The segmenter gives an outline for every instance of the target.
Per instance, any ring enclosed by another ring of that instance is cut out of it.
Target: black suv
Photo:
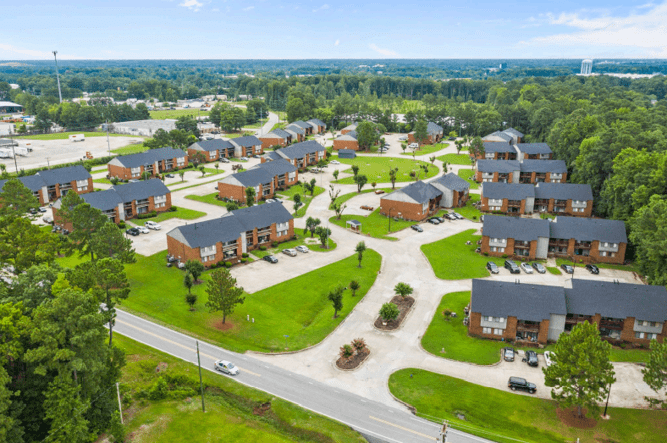
[[[513,260],[506,260],[504,263],[504,267],[510,271],[510,273],[515,274],[519,274],[521,273],[520,269]]]
[[[140,235],[140,232],[137,228],[133,227],[126,230],[126,233],[133,236],[137,236]]]
[[[515,358],[515,351],[514,349],[510,347],[505,347],[507,348],[503,348],[503,357],[505,361],[509,362],[513,362]]]
[[[566,274],[574,274],[574,267],[570,265],[566,264],[562,264],[561,267]]]
[[[526,351],[525,354],[525,358],[523,359],[529,366],[536,367],[539,365],[537,354],[535,351]]]
[[[596,265],[590,264],[588,264],[584,267],[592,274],[599,274],[599,269]]]
[[[532,383],[527,382],[524,378],[516,377],[510,377],[508,383],[508,387],[513,391],[519,390],[523,390],[533,394],[536,392],[536,385]]]

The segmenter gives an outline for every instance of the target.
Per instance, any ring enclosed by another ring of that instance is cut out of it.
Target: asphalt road
[[[400,443],[413,442],[417,443],[438,441],[440,426],[397,408],[391,408],[383,404],[368,400],[354,394],[316,381],[282,368],[258,360],[246,355],[232,352],[203,342],[199,343],[202,368],[213,372],[214,360],[223,359],[231,361],[240,368],[240,373],[232,378],[239,382],[266,392],[343,423],[363,434],[388,443]],[[173,356],[197,364],[196,340],[186,335],[117,309],[117,317],[114,331],[118,333]],[[453,443],[491,443],[491,441],[450,429],[447,441]]]

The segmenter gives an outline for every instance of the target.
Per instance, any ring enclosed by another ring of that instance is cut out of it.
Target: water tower
[[[581,68],[581,72],[579,72],[583,75],[587,75],[592,74],[592,71],[593,61],[589,59],[586,59],[582,61]]]

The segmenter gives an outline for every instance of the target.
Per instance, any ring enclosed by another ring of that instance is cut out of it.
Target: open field
[[[150,149],[142,143],[132,144],[123,147],[117,148],[111,151],[119,155],[126,155],[144,152]]]
[[[350,220],[356,220],[362,223],[361,232],[376,238],[391,240],[396,240],[395,237],[390,236],[390,234],[400,231],[414,224],[414,221],[402,220],[391,220],[391,232],[388,231],[389,227],[389,222],[388,218],[380,214],[380,208],[377,208],[367,216],[355,215],[349,215],[343,214],[339,220],[334,216],[329,219],[330,223],[346,228],[346,222]]]
[[[395,167],[399,169],[396,175],[396,182],[405,182],[414,181],[414,178],[410,177],[410,171],[416,171],[420,172],[420,179],[430,178],[436,176],[439,172],[439,168],[426,162],[392,157],[358,157],[354,159],[338,159],[342,164],[355,165],[359,166],[359,174],[368,176],[368,187],[372,182],[381,183],[390,183],[389,170]],[[354,184],[353,177],[342,178],[334,182],[342,184]],[[424,165],[428,166],[428,173],[425,177],[425,175],[418,165]],[[341,172],[352,174],[352,169],[348,169]]]
[[[149,111],[151,119],[159,120],[170,119],[176,119],[182,116],[208,116],[210,111],[202,111],[198,109],[179,109],[177,110],[165,110]]]
[[[468,154],[463,152],[460,154],[447,154],[437,157],[437,159],[443,162],[447,162],[449,164],[458,165],[462,165],[471,166],[472,163]]]
[[[421,156],[429,154],[440,151],[448,147],[448,144],[442,143],[443,144],[426,145],[422,145],[420,149],[415,150],[408,148],[400,154],[406,156],[413,156],[413,151],[416,156]]]

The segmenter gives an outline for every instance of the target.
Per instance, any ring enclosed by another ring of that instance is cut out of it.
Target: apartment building
[[[486,212],[500,212],[512,215],[518,215],[545,212],[555,214],[561,214],[573,216],[590,217],[592,212],[593,202],[592,191],[590,185],[561,183],[516,184],[512,183],[487,182],[482,184],[481,204],[480,209]]]
[[[346,149],[348,150],[359,151],[359,144],[357,139],[357,135],[356,131],[350,131],[345,134],[338,136],[333,142],[333,149],[336,150]]]
[[[326,148],[315,141],[310,140],[308,141],[294,144],[266,154],[261,159],[261,163],[283,159],[294,165],[297,169],[302,170],[309,166],[317,164],[319,160],[326,160]]]
[[[109,177],[116,177],[123,180],[137,179],[142,178],[143,172],[148,172],[151,178],[163,173],[167,173],[184,168],[188,166],[188,154],[181,150],[169,147],[153,149],[141,153],[119,156],[111,160],[107,165],[108,167]]]
[[[235,147],[229,140],[215,139],[202,141],[194,143],[188,147],[188,156],[191,157],[197,153],[202,153],[206,159],[207,162],[217,161],[221,158],[230,158],[234,157],[235,151]]]
[[[520,162],[517,160],[478,160],[475,167],[475,180],[481,183],[488,182],[517,183],[565,183],[567,180],[567,168],[564,161],[560,160],[524,160]]]
[[[427,122],[427,139],[422,143],[427,144],[434,144],[439,142],[443,137],[444,131],[442,127],[432,122]],[[408,133],[408,142],[413,143],[417,142],[414,136],[414,131]]]
[[[33,175],[29,176],[17,177],[33,194],[39,201],[39,205],[44,205],[50,202],[53,202],[65,195],[71,190],[80,195],[93,192],[93,179],[89,172],[81,165],[72,166],[41,171]],[[0,180],[0,193],[3,188],[7,180]]]
[[[218,184],[219,197],[230,199],[236,201],[245,201],[246,197],[245,193],[247,188],[255,188],[256,201],[275,197],[274,196],[277,191],[286,189],[298,182],[298,170],[293,164],[283,159],[262,163],[246,171],[234,174],[223,178]]]

